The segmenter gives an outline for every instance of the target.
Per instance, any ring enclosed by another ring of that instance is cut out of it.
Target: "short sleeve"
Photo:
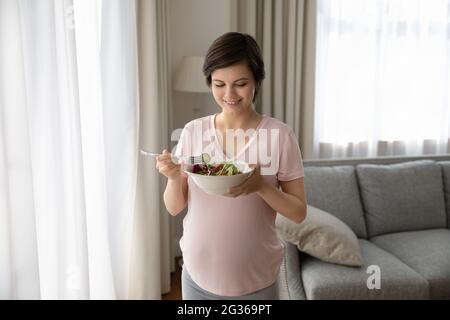
[[[182,131],[180,137],[180,138],[173,153],[173,156],[181,157],[181,156],[185,157],[191,155],[191,135],[187,127],[185,126]],[[187,177],[187,176],[183,171],[182,174],[183,177]]]
[[[277,179],[280,181],[289,181],[303,177],[304,177],[304,170],[302,158],[300,149],[296,138],[292,130],[288,130],[280,146],[280,154],[279,167],[277,175]]]

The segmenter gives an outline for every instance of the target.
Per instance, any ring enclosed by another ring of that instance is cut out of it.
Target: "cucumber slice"
[[[203,153],[202,156],[202,161],[205,163],[209,163],[211,159],[209,154],[205,153]]]

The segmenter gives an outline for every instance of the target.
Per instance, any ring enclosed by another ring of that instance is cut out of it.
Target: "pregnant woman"
[[[182,165],[172,162],[172,154],[165,150],[157,159],[156,167],[168,180],[164,195],[164,202],[169,213],[175,216],[187,206],[189,211],[183,221],[183,236],[179,243],[183,253],[182,288],[183,299],[278,299],[278,287],[277,280],[283,255],[283,247],[276,236],[275,219],[278,213],[299,224],[306,218],[306,198],[304,188],[304,173],[301,154],[296,138],[291,128],[279,120],[256,112],[254,104],[265,75],[264,66],[259,47],[254,39],[246,34],[231,32],[223,35],[213,42],[205,57],[203,72],[220,112],[190,122],[184,127],[174,156],[194,156],[206,153],[211,155],[212,162],[220,163],[224,161],[245,161],[253,164],[255,168],[254,174],[240,185],[230,189],[227,196],[218,196],[206,194],[182,171]]]

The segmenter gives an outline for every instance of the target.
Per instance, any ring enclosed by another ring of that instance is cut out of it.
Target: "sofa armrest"
[[[279,284],[280,300],[306,300],[306,296],[304,291],[301,274],[301,270],[299,256],[299,252],[296,246],[281,239],[280,240],[284,247],[284,252],[283,261],[280,270],[279,280]]]

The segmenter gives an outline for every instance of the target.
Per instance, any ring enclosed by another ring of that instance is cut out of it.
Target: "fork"
[[[206,153],[201,154],[203,155],[197,156],[181,156],[183,157],[172,156],[172,160],[175,164],[179,164],[183,161],[186,164],[207,163],[210,161],[210,155]],[[140,152],[142,155],[147,156],[155,157],[162,154],[152,152],[148,152],[141,149]]]

